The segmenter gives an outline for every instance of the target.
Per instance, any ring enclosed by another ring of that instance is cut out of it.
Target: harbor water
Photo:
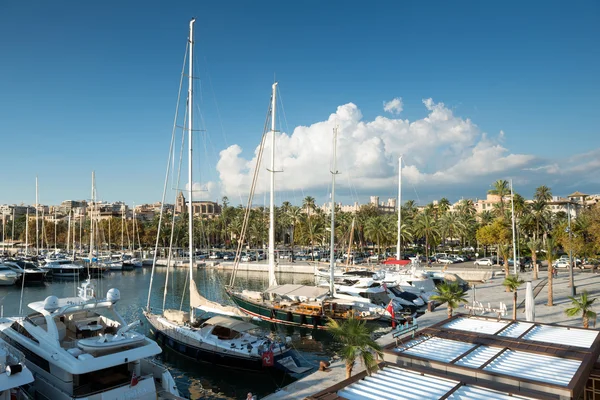
[[[167,349],[158,358],[169,367],[181,393],[191,399],[245,399],[248,392],[252,392],[260,398],[290,383],[302,376],[292,376],[278,372],[266,373],[253,373],[245,371],[235,371],[195,362]],[[151,268],[140,268],[130,271],[110,271],[101,278],[94,280],[98,297],[104,297],[110,288],[120,289],[121,299],[115,306],[128,323],[138,319],[143,323],[137,330],[150,335],[149,326],[142,313],[147,303],[151,272]],[[40,301],[51,295],[62,297],[76,296],[78,287],[81,282],[77,280],[59,280],[55,279],[42,286],[25,286],[23,290],[15,286],[0,286],[0,304],[4,316],[28,314],[32,311],[26,305],[35,301]],[[274,335],[291,337],[300,362],[304,365],[314,367],[306,373],[312,373],[318,366],[319,361],[329,359],[337,347],[326,332],[313,332],[305,330],[260,323],[261,328]],[[224,288],[231,276],[231,272],[206,269],[197,269],[192,272],[199,291],[207,298],[221,302],[230,303]],[[189,270],[185,268],[172,268],[169,278],[165,308],[189,310]],[[236,277],[236,286],[254,290],[264,289],[267,285],[267,274],[261,272],[239,271]],[[155,309],[162,309],[167,268],[157,266],[150,298],[150,306]],[[283,273],[277,275],[278,283],[314,284],[313,276],[304,274],[298,275]],[[22,301],[21,313],[19,310]]]

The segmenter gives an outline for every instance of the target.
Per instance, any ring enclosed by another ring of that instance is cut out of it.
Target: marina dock
[[[554,279],[553,288],[554,306],[547,306],[547,288],[544,283],[547,275],[545,270],[539,275],[540,279],[533,281],[530,272],[518,275],[526,281],[531,280],[535,289],[536,285],[544,285],[535,298],[535,322],[552,323],[566,326],[581,327],[582,323],[581,317],[568,317],[564,311],[571,306],[569,280],[567,271],[559,273],[559,277]],[[344,361],[334,357],[327,371],[317,371],[303,378],[284,387],[272,394],[263,398],[265,400],[293,400],[302,399],[321,391],[345,379],[345,366]],[[507,306],[507,312],[503,319],[510,319],[512,315],[512,304],[513,292],[506,292],[502,284],[504,277],[499,276],[485,283],[476,284],[468,293],[469,305],[476,301],[496,307],[502,302]],[[575,273],[574,277],[577,295],[587,290],[591,298],[597,297],[600,293],[600,274],[587,272]],[[446,305],[441,305],[432,312],[428,312],[417,319],[419,330],[437,323],[447,318],[447,309]],[[526,284],[522,284],[518,291],[518,305],[517,320],[525,320],[524,305]],[[379,338],[378,342],[382,347],[391,344],[394,340],[391,332]],[[359,362],[354,366],[353,375],[363,372],[364,368]],[[461,306],[455,313],[469,313],[465,308]],[[489,317],[494,315],[485,314]]]

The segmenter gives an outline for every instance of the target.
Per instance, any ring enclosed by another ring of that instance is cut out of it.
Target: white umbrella
[[[526,291],[525,306],[526,320],[530,322],[534,322],[535,318],[535,300],[533,294],[532,282],[526,282]]]

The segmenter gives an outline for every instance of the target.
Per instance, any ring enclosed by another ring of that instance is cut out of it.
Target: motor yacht
[[[56,260],[47,259],[45,264],[41,268],[46,271],[51,271],[53,278],[77,278],[85,273],[85,269],[82,265],[74,264],[70,259],[54,259]]]
[[[6,400],[27,398],[23,394],[23,386],[32,383],[34,379],[32,372],[24,365],[24,355],[15,348],[4,341],[0,340],[0,400]]]
[[[60,298],[51,295],[42,301],[33,302],[28,305],[32,313],[24,317],[0,318],[0,338],[25,353],[25,365],[34,373],[35,381],[28,388],[29,395],[35,398],[61,400],[86,398],[90,400],[111,399],[131,399],[180,398],[173,379],[168,370],[150,359],[162,352],[157,343],[134,330],[140,321],[127,324],[115,308],[120,296],[118,289],[109,289],[105,298],[97,299],[93,284],[88,280],[80,288],[78,297]]]
[[[19,278],[20,274],[12,270],[9,266],[2,264],[0,264],[0,286],[7,286],[14,285]]]
[[[1,263],[1,265],[4,265],[19,275],[19,276],[15,283],[18,285],[39,285],[44,283],[46,275],[48,274],[48,271],[45,271],[35,265],[35,264],[21,260],[8,260]],[[22,281],[24,278],[24,282]]]

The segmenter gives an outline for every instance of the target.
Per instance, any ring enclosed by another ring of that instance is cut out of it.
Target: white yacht
[[[22,393],[22,386],[27,385],[32,383],[34,379],[32,373],[24,364],[24,355],[12,346],[1,340],[0,341],[0,400],[9,400],[19,398],[26,398]]]
[[[2,264],[0,264],[0,286],[7,286],[14,285],[17,280],[18,280],[20,276],[21,275],[16,272],[12,270],[9,266]]]
[[[0,338],[21,350],[26,355],[25,364],[34,373],[35,381],[28,389],[29,394],[35,398],[58,400],[77,399],[97,400],[106,399],[133,399],[180,398],[173,379],[168,370],[150,359],[162,351],[156,342],[133,330],[139,321],[127,325],[114,306],[121,299],[118,289],[110,289],[104,299],[96,299],[93,286],[88,279],[80,289],[79,297],[61,298],[50,296],[43,301],[29,303],[33,313],[25,317],[0,318]]]
[[[380,314],[382,320],[391,320],[392,316],[387,309],[392,299],[392,304],[394,311],[394,315],[412,315],[417,311],[417,307],[411,302],[397,297],[378,282],[370,278],[357,278],[343,282],[335,285],[335,299],[331,302],[351,301],[355,302],[355,308],[361,310],[366,307],[372,312]]]
[[[179,353],[195,360],[225,367],[246,370],[266,370],[266,367],[273,367],[294,372],[298,369],[305,371],[309,369],[298,366],[292,354],[290,345],[286,342],[270,339],[260,332],[256,325],[225,316],[216,316],[201,322],[195,326],[190,325],[189,313],[176,310],[165,310],[164,315],[160,315],[144,312],[152,327],[157,341],[171,348]]]
[[[387,284],[397,284],[402,290],[416,294],[428,302],[430,297],[436,294],[436,285],[434,281],[426,272],[413,268],[403,268],[393,271],[385,271],[385,276],[382,280]]]
[[[30,263],[20,260],[8,260],[6,261],[0,262],[0,265],[4,265],[19,275],[15,283],[18,285],[38,285],[43,284],[46,276],[48,272],[41,269],[34,264]],[[25,282],[21,282],[24,278]]]
[[[47,259],[45,264],[42,267],[43,270],[51,272],[53,277],[64,278],[74,278],[78,277],[86,271],[83,266],[75,264],[69,259],[59,259],[53,260]]]

